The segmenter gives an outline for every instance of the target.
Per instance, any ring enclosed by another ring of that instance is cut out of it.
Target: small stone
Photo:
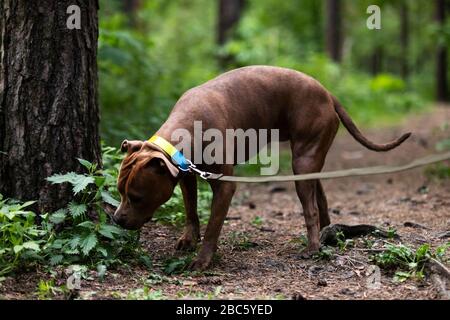
[[[317,284],[319,286],[323,286],[323,287],[327,286],[327,281],[323,279],[320,279]]]
[[[340,215],[341,212],[340,209],[334,208],[332,208],[331,211],[333,214]]]

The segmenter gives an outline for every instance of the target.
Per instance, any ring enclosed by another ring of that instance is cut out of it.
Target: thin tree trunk
[[[0,191],[4,196],[25,200],[38,200],[38,209],[42,212],[53,210],[62,206],[72,199],[72,193],[68,185],[50,185],[44,178],[56,173],[83,170],[76,158],[82,158],[101,164],[101,156],[98,131],[99,115],[97,96],[97,66],[96,61],[98,30],[98,20],[97,16],[98,4],[97,0],[41,0],[37,1],[17,0],[0,0],[1,53],[0,66],[0,152]],[[66,10],[71,5],[78,5],[81,10],[81,29],[68,29],[66,23],[70,15]]]
[[[219,46],[224,45],[228,40],[231,32],[241,17],[242,11],[245,5],[245,0],[219,0],[218,9],[217,37],[217,42]],[[233,61],[233,57],[229,55],[220,55],[218,58],[220,67],[224,68]]]
[[[447,48],[445,43],[439,43],[437,48],[436,55],[436,97],[438,101],[443,102],[449,102],[448,83],[448,78],[447,74],[448,70],[448,53]],[[436,22],[442,27],[444,27],[446,22],[446,5],[445,0],[435,0],[436,18]]]
[[[130,26],[135,27],[137,23],[136,15],[142,1],[138,0],[123,0],[123,10],[127,15],[129,19],[129,22]]]
[[[403,80],[407,80],[409,75],[409,17],[409,13],[407,1],[409,0],[404,0],[401,4],[400,10],[401,24],[401,52],[402,56],[401,65],[401,72]]]
[[[382,72],[383,68],[383,47],[380,45],[375,47],[372,56],[372,60],[371,67],[372,65],[371,71],[374,76]]]
[[[240,19],[242,10],[244,6],[245,2],[244,0],[219,0],[218,28],[217,39],[218,44],[221,45],[225,44],[229,37],[229,34],[232,29],[239,20]]]
[[[327,0],[326,5],[326,45],[327,51],[331,59],[336,62],[340,62],[342,59],[342,20],[341,16],[342,12],[341,1],[339,0]]]

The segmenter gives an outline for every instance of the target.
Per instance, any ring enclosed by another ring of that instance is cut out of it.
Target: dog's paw
[[[211,258],[197,257],[198,258],[194,259],[192,263],[190,264],[189,269],[193,271],[205,271],[209,266],[211,262]]]
[[[176,246],[175,245],[176,250],[187,251],[192,251],[196,249],[197,244],[197,240],[196,238],[191,236],[192,235],[187,235],[183,234],[177,241]]]
[[[302,259],[309,259],[313,257],[313,256],[319,252],[319,246],[317,246],[311,247],[313,246],[305,248],[300,254],[299,257]]]

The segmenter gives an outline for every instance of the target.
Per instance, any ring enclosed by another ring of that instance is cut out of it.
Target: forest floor
[[[337,249],[330,259],[302,259],[299,254],[302,248],[301,234],[307,235],[301,208],[293,183],[277,184],[240,185],[222,232],[217,258],[209,272],[203,273],[187,273],[167,276],[162,272],[166,259],[184,256],[173,249],[181,231],[173,227],[151,224],[144,227],[141,237],[143,246],[153,257],[154,268],[150,271],[143,267],[125,266],[107,272],[104,281],[98,281],[96,277],[82,281],[79,297],[85,299],[144,298],[195,299],[199,298],[232,299],[256,299],[260,298],[279,299],[303,298],[308,299],[435,299],[439,297],[438,291],[428,275],[422,280],[409,279],[400,283],[393,281],[394,272],[381,270],[380,288],[372,288],[367,285],[367,272],[371,264],[364,239],[355,239],[355,244],[344,250]],[[450,240],[441,235],[450,230],[450,181],[433,179],[426,175],[423,167],[408,172],[378,176],[350,178],[322,181],[327,195],[332,223],[351,224],[370,224],[386,228],[395,228],[401,240],[372,239],[378,249],[387,241],[404,244],[415,249],[423,243],[429,243],[434,248]],[[340,131],[327,157],[325,171],[386,164],[402,164],[434,152],[436,142],[450,136],[450,108],[435,108],[431,113],[408,116],[403,123],[394,127],[375,128],[363,130],[367,137],[376,142],[389,141],[408,131],[413,132],[413,136],[399,148],[387,153],[375,153],[362,148],[344,129]],[[12,280],[6,279],[0,288],[0,295],[6,298],[36,298],[37,284],[40,278],[48,278],[48,273],[21,274]]]

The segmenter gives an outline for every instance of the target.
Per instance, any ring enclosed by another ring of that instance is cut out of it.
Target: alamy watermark
[[[369,5],[367,9],[366,13],[370,15],[367,20],[366,24],[368,29],[371,30],[380,30],[381,28],[381,10],[379,6],[375,5]]]
[[[70,15],[69,16],[66,21],[66,25],[69,30],[77,29],[77,30],[81,29],[81,10],[79,6],[77,5],[71,5],[67,8],[66,13]]]
[[[366,277],[367,275],[366,284],[367,288],[376,290],[381,288],[381,272],[379,267],[375,265],[369,265],[369,266],[366,271]]]
[[[195,164],[238,164],[246,162],[250,164],[261,164],[260,175],[272,175],[277,173],[279,169],[279,129],[249,129],[245,130],[241,129],[225,129],[225,132],[215,128],[210,128],[203,131],[203,125],[201,121],[194,121],[194,130],[193,134],[186,129],[180,128],[173,131],[170,140],[179,142],[175,146],[183,155],[189,159]]]

